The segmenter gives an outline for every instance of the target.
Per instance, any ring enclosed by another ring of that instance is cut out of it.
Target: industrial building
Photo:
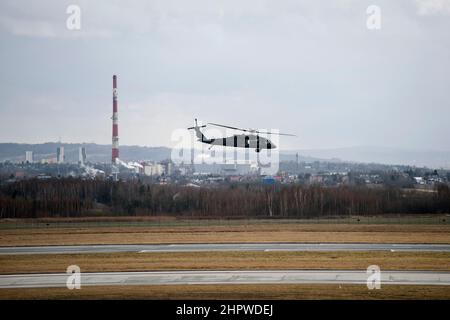
[[[25,154],[25,162],[29,163],[33,163],[33,152],[31,151],[26,151]]]
[[[85,147],[80,147],[79,150],[79,159],[78,164],[82,166],[86,164],[86,160],[87,156],[86,155],[86,151]]]
[[[57,148],[57,163],[64,163],[65,159],[64,150],[64,148],[65,147],[61,146]]]

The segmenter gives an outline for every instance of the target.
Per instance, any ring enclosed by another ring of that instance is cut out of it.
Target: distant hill
[[[63,145],[64,149],[66,162],[78,162],[78,148],[82,146],[86,148],[87,158],[89,162],[109,162],[111,159],[111,145],[101,145],[92,143],[80,144],[59,143],[49,142],[50,143],[35,144],[0,143],[0,161],[25,161],[25,151],[33,151],[33,156],[35,161],[48,158],[56,158],[56,148]],[[153,147],[131,146],[120,146],[120,158],[125,161],[138,160],[145,160],[160,161],[170,158],[171,149],[166,147]]]
[[[342,161],[368,163],[374,163],[392,165],[408,165],[422,167],[439,168],[450,169],[450,151],[429,151],[407,150],[383,147],[351,147],[349,148],[323,149],[297,150],[285,151],[280,152],[280,161],[295,161],[297,152],[299,155],[299,161],[308,162],[318,161],[337,162]],[[33,151],[34,161],[38,161],[44,158],[56,158],[56,150],[58,146],[64,146],[65,152],[65,157],[67,162],[78,162],[78,150],[81,145],[86,148],[87,157],[89,162],[110,162],[111,156],[111,145],[103,145],[91,143],[81,144],[75,144],[48,142],[50,143],[36,144],[0,143],[0,161],[25,161],[25,151]],[[120,158],[125,161],[140,160],[160,161],[171,158],[171,149],[166,147],[120,146]]]
[[[290,154],[292,158],[297,152],[304,157],[308,157],[324,159],[329,159],[329,161],[346,161],[366,163],[375,163],[391,165],[407,165],[421,167],[439,168],[450,169],[450,150],[413,150],[383,147],[376,147],[363,146],[356,147],[329,149],[318,149],[302,150],[285,152],[285,154]]]

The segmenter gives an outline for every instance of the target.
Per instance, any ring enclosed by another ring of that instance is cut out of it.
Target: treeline
[[[139,182],[117,182],[101,180],[84,180],[69,178],[61,179],[40,180],[36,179],[20,181],[4,185],[0,189],[0,218],[76,217],[100,214],[105,215],[174,215],[198,217],[275,217],[310,218],[323,216],[366,215],[393,213],[450,213],[450,191],[447,185],[438,185],[436,192],[422,192],[393,188],[376,189],[349,186],[331,187],[287,185],[270,186],[262,185],[235,185],[217,188],[197,188],[167,185],[150,185]]]

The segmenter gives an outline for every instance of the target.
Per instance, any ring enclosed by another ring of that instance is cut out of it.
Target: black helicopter
[[[277,146],[273,142],[266,138],[260,136],[259,134],[266,134],[270,135],[273,134],[287,136],[296,136],[292,134],[280,133],[273,133],[265,131],[260,131],[253,129],[245,129],[214,123],[207,123],[207,125],[203,125],[199,126],[195,118],[195,126],[187,128],[189,130],[195,130],[198,141],[207,144],[211,145],[211,147],[216,146],[222,146],[240,148],[244,148],[255,149],[256,152],[259,152],[264,149],[275,149]],[[213,138],[209,139],[202,133],[200,129],[205,127],[209,125],[231,129],[240,131],[245,132],[245,134],[235,135],[230,136],[221,138]]]

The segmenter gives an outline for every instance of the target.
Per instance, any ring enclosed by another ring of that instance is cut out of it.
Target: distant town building
[[[275,184],[276,181],[273,176],[265,176],[264,178],[263,176],[262,182],[265,184]]]
[[[169,174],[169,176],[173,174],[174,170],[173,165],[173,163],[169,161],[167,164],[167,167],[166,172],[168,176]]]
[[[32,163],[33,163],[33,152],[31,151],[26,151],[25,156],[25,162]]]
[[[16,171],[14,176],[16,177],[14,178],[24,178],[26,177],[26,173],[23,171]]]
[[[194,164],[194,169],[196,174],[214,174],[227,176],[238,175],[248,175],[257,173],[257,168],[252,166],[251,164],[218,164]]]
[[[164,174],[165,173],[164,166],[158,163],[155,163],[151,164],[146,164],[144,167],[144,174],[148,176],[160,176]]]
[[[64,163],[65,158],[64,153],[64,147],[62,146],[58,147],[57,148],[57,163]]]
[[[41,164],[53,164],[57,162],[57,158],[51,157],[53,158],[42,158],[40,161]]]

